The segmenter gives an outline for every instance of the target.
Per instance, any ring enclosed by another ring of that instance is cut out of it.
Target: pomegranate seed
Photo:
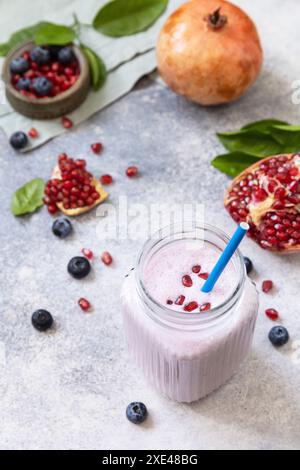
[[[34,128],[31,128],[28,133],[28,136],[34,139],[35,137],[36,139],[39,135],[38,131]]]
[[[90,302],[86,299],[85,298],[81,298],[78,302],[78,304],[83,311],[85,311],[85,312],[90,310],[91,306]]]
[[[62,124],[65,129],[69,129],[73,127],[73,123],[72,120],[65,116],[62,119]]]
[[[82,252],[82,253],[87,259],[92,260],[94,255],[92,251],[88,249],[84,248],[83,248],[81,252]]]
[[[263,189],[261,188],[256,191],[255,190],[254,196],[257,201],[263,202],[268,196],[267,192]]]
[[[273,283],[271,280],[267,280],[263,281],[262,285],[262,289],[264,293],[268,293],[273,287],[274,284]]]
[[[113,179],[111,175],[107,174],[106,175],[102,175],[100,178],[100,181],[102,185],[109,185],[113,183]]]
[[[207,280],[209,276],[209,273],[202,273],[197,276],[204,280]]]
[[[182,278],[182,284],[186,287],[191,287],[193,284],[193,282],[190,276],[188,275],[184,275]]]
[[[56,205],[54,204],[50,204],[48,207],[48,212],[53,215],[54,214],[58,211],[56,210],[58,210]]]
[[[184,311],[189,312],[191,312],[195,310],[199,307],[198,303],[195,301],[193,301],[189,303],[184,306]]]
[[[135,177],[138,173],[138,168],[135,166],[131,166],[129,167],[128,167],[126,171],[126,175],[130,178]]]
[[[209,303],[204,303],[204,304],[200,306],[200,312],[202,312],[207,311],[211,309],[211,304]]]
[[[96,154],[100,154],[103,149],[103,144],[99,142],[92,144],[91,147],[92,151]]]
[[[277,321],[279,317],[279,315],[278,311],[272,308],[270,308],[265,311],[266,316],[272,320],[273,321]]]
[[[185,301],[185,297],[184,295],[181,295],[176,299],[175,304],[177,305],[181,305],[179,306],[183,305],[184,301]]]
[[[196,265],[192,267],[192,272],[196,274],[200,273],[201,269],[201,266],[200,265]]]
[[[173,301],[169,299],[168,299],[166,303],[168,304],[166,305],[173,305]]]
[[[285,197],[286,193],[285,189],[283,188],[278,188],[275,192],[275,198],[278,199],[283,199]]]
[[[273,204],[273,208],[276,210],[283,210],[285,207],[284,203],[278,200],[279,201],[277,201]]]
[[[102,262],[106,265],[108,266],[112,264],[113,260],[113,259],[110,253],[108,252],[104,252],[101,257]]]

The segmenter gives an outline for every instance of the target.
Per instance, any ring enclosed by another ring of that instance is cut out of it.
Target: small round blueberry
[[[84,278],[90,273],[91,269],[91,265],[87,258],[78,256],[71,259],[68,265],[68,271],[70,275],[76,279],[82,279]]]
[[[35,47],[31,50],[30,55],[31,60],[35,62],[39,65],[41,66],[46,65],[50,62],[51,58],[50,51],[44,47],[38,46],[36,47]]]
[[[141,402],[132,402],[127,406],[126,413],[127,419],[131,422],[135,424],[140,424],[146,420],[148,413],[146,406]]]
[[[244,257],[244,261],[246,268],[247,274],[250,274],[252,272],[253,268],[253,264],[251,260],[247,257]]]
[[[30,66],[28,61],[25,59],[21,57],[14,59],[10,64],[10,72],[13,74],[22,74],[26,73],[29,69]]]
[[[72,63],[76,58],[75,54],[72,48],[70,47],[63,47],[58,53],[58,60],[60,64],[64,65],[68,65]]]
[[[51,328],[53,324],[53,318],[51,314],[48,311],[44,310],[38,310],[33,313],[32,318],[32,324],[37,330],[41,331],[45,331]]]
[[[288,330],[284,327],[280,325],[272,328],[269,334],[269,339],[274,346],[279,347],[280,347],[286,344],[289,340],[289,335]]]
[[[26,147],[28,143],[28,139],[27,135],[23,132],[22,131],[18,131],[18,132],[13,133],[10,138],[10,145],[16,150],[20,150]]]
[[[33,84],[33,88],[37,95],[40,96],[46,96],[50,94],[52,90],[53,86],[52,82],[45,77],[38,77],[34,79]]]
[[[19,79],[16,85],[16,88],[19,90],[29,90],[31,84],[31,80],[28,78],[23,77]]]
[[[64,238],[68,237],[71,233],[73,229],[71,222],[67,219],[65,218],[61,218],[56,220],[55,220],[52,227],[53,234],[58,237],[63,239]]]

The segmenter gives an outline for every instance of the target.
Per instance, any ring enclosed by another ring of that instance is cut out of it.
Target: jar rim
[[[191,223],[192,228],[185,230],[180,224],[173,224],[162,228],[154,234],[152,238],[146,242],[139,253],[135,271],[135,282],[138,293],[143,302],[148,306],[147,313],[153,320],[166,326],[176,328],[174,329],[182,328],[186,330],[193,330],[213,325],[227,314],[231,312],[233,307],[239,300],[243,292],[246,279],[246,270],[243,256],[238,249],[233,256],[238,265],[238,280],[237,285],[229,297],[220,304],[207,312],[186,314],[185,312],[178,312],[160,303],[150,295],[143,281],[143,261],[160,242],[169,239],[171,243],[177,240],[192,239],[207,241],[206,237],[210,233],[217,237],[220,241],[227,244],[230,240],[227,234],[215,226],[205,223],[201,224]],[[172,233],[172,238],[170,235],[165,237],[161,234],[166,230],[169,234]],[[199,231],[203,234],[203,239],[195,236]],[[182,238],[174,237],[182,234]],[[195,235],[188,237],[184,235]]]

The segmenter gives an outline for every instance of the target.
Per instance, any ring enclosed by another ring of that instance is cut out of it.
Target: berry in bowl
[[[59,117],[69,113],[82,104],[88,94],[90,83],[89,67],[85,57],[79,48],[75,45],[61,46],[37,46],[32,42],[27,42],[13,50],[6,58],[3,69],[3,78],[5,82],[7,99],[15,110],[28,117],[36,119],[49,119]]]

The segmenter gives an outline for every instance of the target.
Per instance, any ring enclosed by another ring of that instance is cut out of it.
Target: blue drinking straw
[[[235,252],[242,241],[246,234],[249,229],[249,225],[243,222],[239,225],[237,229],[218,261],[211,273],[209,277],[203,286],[201,290],[202,292],[207,293],[211,292]]]

